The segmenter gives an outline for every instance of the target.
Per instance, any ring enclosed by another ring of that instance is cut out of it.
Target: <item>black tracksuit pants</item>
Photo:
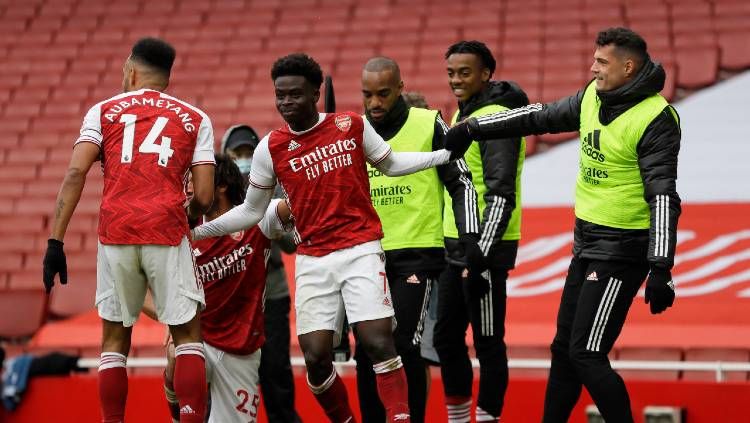
[[[491,290],[479,299],[468,287],[468,283],[462,278],[463,268],[450,264],[440,276],[438,294],[438,319],[435,327],[434,345],[440,359],[445,396],[472,397],[473,372],[465,339],[468,324],[472,325],[475,352],[480,364],[480,378],[477,405],[490,414],[497,416],[501,414],[508,382],[507,352],[504,340],[506,308],[506,285],[509,267],[495,268],[490,270]],[[515,249],[512,256],[515,260]]]
[[[561,298],[557,321],[557,331],[551,347],[552,361],[545,397],[543,423],[566,423],[580,395],[583,385],[587,389],[607,423],[633,423],[629,397],[623,380],[610,366],[608,355],[620,333],[633,300],[648,273],[648,262],[632,263],[617,261],[603,261],[574,257],[570,265]]]
[[[427,386],[425,362],[421,355],[421,338],[432,286],[436,281],[435,275],[420,273],[410,274],[387,274],[397,325],[393,335],[397,352],[401,357],[408,384],[408,393],[411,422],[416,423],[424,422],[427,397]],[[358,394],[363,423],[384,423],[386,418],[384,408],[378,394],[372,363],[359,342],[357,342],[355,352]]]

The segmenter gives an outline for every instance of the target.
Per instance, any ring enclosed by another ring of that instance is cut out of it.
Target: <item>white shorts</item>
[[[300,335],[319,330],[339,331],[345,314],[350,324],[365,321],[393,317],[394,313],[388,284],[385,273],[385,256],[379,241],[372,241],[349,248],[337,251],[321,257],[296,255],[296,296],[295,301],[297,334]]]
[[[211,405],[208,423],[244,423],[256,421],[260,402],[260,396],[258,388],[259,378],[258,368],[260,364],[261,350],[259,349],[252,354],[243,356],[230,354],[204,343],[206,363],[207,379],[210,391]]]
[[[98,244],[96,305],[101,318],[114,322],[122,322],[123,326],[130,327],[135,323],[142,309],[147,289],[151,290],[159,322],[170,325],[179,325],[191,321],[199,307],[205,307],[204,290],[196,278],[192,250],[186,236],[178,246],[148,245],[112,245]]]

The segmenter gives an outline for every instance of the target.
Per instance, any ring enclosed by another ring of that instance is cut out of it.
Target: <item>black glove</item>
[[[48,239],[48,244],[43,263],[43,280],[46,291],[49,294],[54,284],[54,280],[55,274],[60,273],[60,284],[67,284],[67,268],[66,257],[63,248],[64,242],[54,239]]]
[[[466,233],[459,236],[458,240],[463,249],[467,267],[471,271],[479,273],[483,272],[487,267],[485,257],[478,244],[480,238],[478,234],[472,233]]]
[[[450,159],[451,161],[461,158],[471,145],[473,141],[472,128],[476,126],[476,121],[473,117],[468,119],[451,127],[445,136],[445,149],[451,152]]]
[[[662,312],[673,305],[675,297],[674,286],[670,270],[655,268],[651,270],[646,283],[645,294],[645,302],[650,305],[650,310],[652,314],[657,314]]]

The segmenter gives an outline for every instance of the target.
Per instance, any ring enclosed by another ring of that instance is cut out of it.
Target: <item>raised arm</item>
[[[451,128],[446,137],[446,149],[451,151],[451,158],[462,156],[473,140],[495,140],[513,138],[528,135],[577,131],[580,125],[581,102],[585,88],[575,94],[552,103],[544,104],[537,103],[522,107],[479,117],[472,117],[465,120]]]

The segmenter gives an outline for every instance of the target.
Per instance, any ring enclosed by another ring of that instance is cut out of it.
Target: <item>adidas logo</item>
[[[195,414],[195,411],[188,405],[184,405],[180,410],[180,414]]]
[[[398,414],[393,417],[393,421],[404,421],[409,420],[410,416],[410,415],[405,413],[401,413],[399,414]]]
[[[596,271],[594,271],[588,275],[586,279],[586,280],[591,281],[598,281],[598,277]]]
[[[420,282],[419,278],[415,275],[411,275],[406,281],[408,283],[415,284],[419,284]]]
[[[292,151],[297,149],[301,147],[301,145],[294,140],[291,140],[288,146],[288,151]]]
[[[194,248],[193,250],[193,254],[195,257],[199,257],[202,253],[198,248]]]

